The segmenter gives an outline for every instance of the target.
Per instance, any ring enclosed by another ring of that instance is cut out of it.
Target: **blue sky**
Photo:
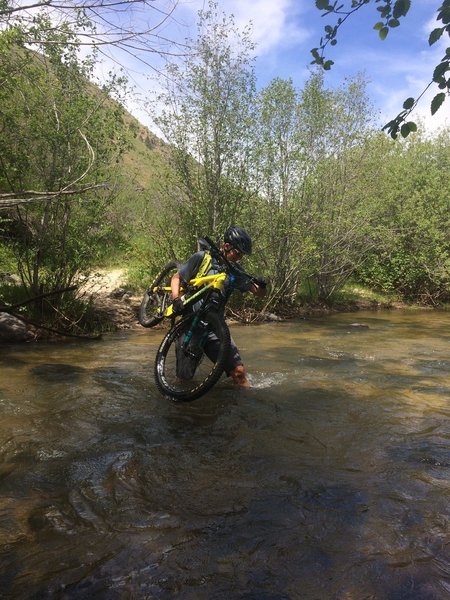
[[[448,36],[430,48],[428,44],[429,33],[436,27],[435,12],[440,0],[413,0],[410,11],[399,28],[391,30],[386,40],[381,41],[372,26],[379,20],[376,2],[372,2],[351,17],[342,28],[336,45],[328,50],[327,58],[334,60],[334,66],[327,72],[325,82],[330,87],[337,87],[347,78],[362,72],[368,81],[367,91],[382,124],[396,115],[407,97],[416,97],[424,88],[430,79],[433,67],[443,55],[448,42]],[[310,49],[318,45],[325,24],[333,22],[328,18],[323,18],[315,6],[314,0],[218,0],[219,8],[227,14],[233,14],[238,25],[242,28],[251,22],[257,57],[255,64],[258,85],[263,88],[273,77],[292,78],[296,86],[301,89],[308,76],[311,59]],[[179,0],[171,18],[160,32],[168,37],[182,40],[187,37],[196,37],[197,10],[207,7],[206,0]],[[427,129],[431,131],[443,125],[450,125],[450,105],[447,101],[435,116],[430,117],[429,103],[437,90],[431,90],[414,116],[422,118]],[[142,66],[135,66],[134,80],[137,85],[137,91],[145,98],[147,86]],[[135,107],[133,111],[144,124],[149,124],[144,112]]]

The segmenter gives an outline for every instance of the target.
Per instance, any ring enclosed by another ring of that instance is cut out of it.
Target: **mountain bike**
[[[223,315],[227,298],[224,293],[225,281],[231,287],[243,278],[250,281],[257,281],[253,277],[235,265],[226,260],[211,240],[205,237],[205,241],[212,256],[220,267],[217,273],[191,279],[186,289],[182,290],[183,311],[180,317],[174,316],[171,298],[170,277],[178,267],[176,261],[169,262],[156,278],[145,294],[140,309],[140,323],[147,327],[154,326],[165,318],[171,319],[171,327],[163,339],[156,354],[154,370],[155,382],[161,393],[177,401],[191,401],[197,399],[214,386],[223,373],[225,363],[230,351],[231,337]]]

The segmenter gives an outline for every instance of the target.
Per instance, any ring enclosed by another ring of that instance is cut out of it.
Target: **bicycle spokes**
[[[230,343],[228,329],[223,320],[218,317],[216,313],[210,313],[201,322],[197,321],[198,317],[190,317],[178,323],[166,336],[161,345],[156,358],[155,369],[156,382],[160,390],[165,394],[179,400],[191,400],[198,397],[207,391],[220,377],[223,371],[225,360],[228,355]]]

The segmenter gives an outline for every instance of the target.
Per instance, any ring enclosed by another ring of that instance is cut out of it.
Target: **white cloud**
[[[251,24],[252,30],[252,38],[257,46],[257,54],[261,55],[277,51],[283,48],[303,43],[310,35],[308,28],[300,26],[296,18],[302,11],[301,6],[304,2],[293,0],[220,0],[218,9],[228,15],[233,14],[237,26],[242,29]],[[184,11],[188,9],[191,11],[192,25],[195,24],[195,16],[199,10],[207,8],[207,0],[195,0],[188,2],[180,2],[179,9]]]
[[[242,27],[251,22],[253,30],[253,39],[257,46],[257,53],[260,55],[295,44],[301,44],[309,35],[306,29],[299,26],[295,18],[298,7],[290,0],[279,0],[275,2],[271,0],[255,0],[251,2],[243,2],[239,0],[230,0],[222,3],[231,12],[235,15],[238,25]]]

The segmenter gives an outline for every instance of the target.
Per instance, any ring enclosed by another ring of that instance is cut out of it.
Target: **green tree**
[[[299,122],[299,92],[294,88],[292,80],[275,79],[260,92],[257,105],[258,119],[257,133],[255,142],[254,185],[260,198],[257,216],[259,244],[263,246],[262,267],[270,278],[272,284],[268,302],[292,302],[296,299],[302,265],[302,252],[301,235],[296,235],[300,218],[299,208],[296,198],[305,175],[305,162]]]
[[[384,291],[397,293],[402,299],[433,305],[449,300],[450,294],[450,187],[447,175],[450,164],[450,131],[446,130],[434,139],[426,139],[419,130],[418,135],[406,143],[391,146],[385,155],[384,172],[380,178],[372,228],[368,234],[368,239],[372,240],[373,251],[360,269],[360,274],[364,281],[373,287]]]
[[[366,167],[372,160],[365,147],[372,131],[371,122],[372,110],[365,91],[365,81],[356,77],[337,90],[324,90],[322,74],[317,73],[312,76],[302,92],[300,106],[301,133],[308,162],[306,175],[299,199],[303,245],[308,251],[304,254],[306,279],[314,284],[314,288],[319,298],[328,301],[337,290],[350,278],[369,250],[366,237],[371,220],[369,194],[370,179]]]
[[[121,107],[109,99],[107,90],[94,89],[87,81],[93,70],[92,59],[79,60],[74,43],[65,46],[64,39],[73,35],[68,28],[64,33],[55,34],[55,45],[49,47],[47,55],[36,54],[20,44],[18,38],[6,32],[0,36],[0,74],[3,84],[0,89],[0,102],[3,126],[0,132],[0,196],[9,219],[7,229],[9,245],[14,247],[22,280],[31,296],[70,285],[75,275],[91,266],[107,232],[107,224],[103,222],[104,208],[110,192],[101,190],[111,173],[109,165],[122,149],[123,141],[120,136]]]
[[[294,89],[291,81],[274,80],[260,94],[258,106],[258,133],[255,145],[255,187],[258,191],[258,209],[255,214],[260,241],[264,248],[261,267],[270,275],[273,286],[269,300],[271,304],[297,302],[300,290],[309,287],[309,296],[329,301],[332,296],[353,274],[369,251],[367,232],[371,225],[370,194],[370,183],[377,184],[377,162],[373,152],[366,153],[367,141],[372,135],[371,107],[367,99],[364,79],[356,77],[337,90],[325,89],[323,73],[314,72],[301,92]]]
[[[252,51],[253,47],[247,30],[242,32],[236,26],[233,18],[220,15],[216,5],[211,1],[208,10],[199,12],[198,39],[187,44],[192,50],[183,61],[169,65],[166,78],[167,88],[158,99],[158,104],[165,107],[154,119],[167,140],[174,148],[173,160],[178,177],[180,193],[171,203],[170,210],[177,225],[176,233],[188,242],[188,247],[192,249],[192,238],[208,232],[220,236],[228,223],[236,221],[245,222],[250,200],[249,177],[252,152],[252,138],[255,85]]]
[[[337,17],[334,23],[325,25],[324,35],[321,39],[318,47],[312,49],[313,63],[320,65],[326,70],[330,69],[334,63],[324,55],[328,45],[334,46],[337,42],[338,32],[344,24],[354,13],[371,4],[377,4],[378,16],[373,28],[378,31],[380,39],[385,40],[391,29],[399,27],[402,19],[407,16],[411,5],[411,0],[359,0],[343,1],[315,0],[316,8],[321,11],[323,16],[333,15]],[[450,46],[441,59],[435,66],[429,83],[417,98],[409,98],[404,101],[402,109],[396,117],[387,123],[384,127],[394,140],[400,134],[404,137],[417,130],[417,126],[415,122],[407,120],[409,116],[426,91],[432,86],[437,87],[440,91],[436,93],[431,103],[431,114],[434,115],[448,97],[450,93]],[[443,0],[436,10],[436,20],[442,24],[433,30],[429,37],[429,46],[435,44],[441,37],[446,35],[450,37],[450,0]]]

